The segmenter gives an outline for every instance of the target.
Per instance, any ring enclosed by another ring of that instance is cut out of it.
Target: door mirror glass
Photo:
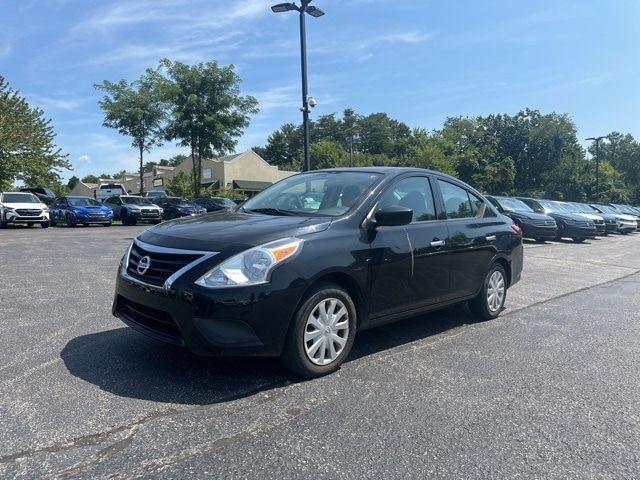
[[[399,226],[411,224],[413,217],[413,210],[409,208],[401,206],[389,206],[380,210],[375,213],[375,227],[386,226]]]

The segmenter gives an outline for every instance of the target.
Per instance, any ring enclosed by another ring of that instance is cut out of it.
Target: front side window
[[[400,206],[410,208],[413,212],[412,223],[424,221],[435,220],[436,218],[435,206],[431,187],[428,178],[424,177],[410,177],[399,181],[388,189],[383,195],[378,205],[378,209],[386,208],[392,206]]]
[[[247,201],[242,207],[242,211],[274,215],[318,215],[336,217],[344,214],[360,202],[363,197],[380,178],[380,174],[369,172],[335,171],[331,172],[317,172],[294,175],[268,188]]]
[[[446,213],[448,219],[472,218],[477,216],[483,202],[473,194],[473,201],[466,189],[460,187],[451,183],[439,179],[438,182],[441,192]]]

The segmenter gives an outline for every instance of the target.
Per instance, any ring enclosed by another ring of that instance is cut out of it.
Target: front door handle
[[[486,240],[490,242],[496,240],[496,235],[488,235],[487,237],[486,235]]]
[[[430,244],[431,247],[441,247],[445,245],[445,241],[443,240],[434,239]]]

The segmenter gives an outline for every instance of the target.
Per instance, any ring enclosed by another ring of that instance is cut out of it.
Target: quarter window
[[[471,194],[465,189],[457,186],[445,181],[438,180],[443,199],[446,214],[448,219],[471,218],[477,216],[481,208],[482,202],[479,198]]]
[[[399,181],[390,188],[383,196],[379,204],[379,209],[386,208],[392,206],[400,206],[413,209],[413,218],[412,222],[417,222],[435,220],[436,216],[432,190],[428,178],[424,177],[411,177]]]

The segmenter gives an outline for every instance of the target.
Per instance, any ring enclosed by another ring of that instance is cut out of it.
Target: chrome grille
[[[203,256],[198,254],[163,253],[159,253],[144,249],[139,245],[134,243],[131,248],[127,270],[127,274],[134,278],[146,283],[157,286],[162,287],[168,278],[179,270]],[[149,268],[141,274],[138,270],[139,262],[144,257],[149,257]]]
[[[42,210],[38,209],[18,209],[17,208],[16,213],[21,216],[32,217],[38,217],[42,215]]]

